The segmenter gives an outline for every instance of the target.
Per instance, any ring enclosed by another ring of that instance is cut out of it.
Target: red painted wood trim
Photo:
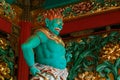
[[[11,33],[12,31],[12,27],[11,29],[12,24],[8,21],[3,18],[0,17],[0,30],[3,31],[7,33]]]
[[[84,17],[78,19],[72,20],[68,22],[65,22],[63,26],[63,31],[62,29],[61,34],[68,34],[69,33],[78,31],[83,30],[95,28],[98,28],[104,26],[115,24],[120,24],[120,10],[115,10],[117,11],[110,11],[103,13],[93,15]]]

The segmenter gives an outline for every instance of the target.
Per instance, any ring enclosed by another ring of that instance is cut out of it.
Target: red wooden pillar
[[[30,80],[28,79],[29,77],[29,70],[27,65],[24,59],[23,54],[21,49],[21,45],[25,40],[26,42],[26,40],[31,34],[32,23],[28,21],[21,21],[19,25],[20,25],[21,29],[20,38],[19,37],[20,41],[19,44],[20,42],[19,47],[19,53],[18,66],[18,80]]]
[[[20,46],[19,50],[20,48],[19,53],[19,62],[18,67],[19,65],[18,70],[18,80],[29,80],[29,69],[24,59],[23,54],[21,48],[21,44],[26,41],[29,36],[31,35],[31,31],[32,25],[31,21],[30,6],[30,0],[24,0],[23,3],[24,6],[22,15],[21,16],[21,20],[19,24],[21,28],[21,32],[20,36],[19,40],[20,38],[20,43],[19,48]]]

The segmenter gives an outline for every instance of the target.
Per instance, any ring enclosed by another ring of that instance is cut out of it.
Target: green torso
[[[45,42],[44,43],[44,39],[42,39],[43,42],[34,49],[34,50],[36,54],[36,62],[38,63],[47,65],[52,66],[56,68],[62,69],[66,68],[66,62],[65,55],[66,51],[65,53],[65,49],[63,45],[63,44],[60,43],[55,41],[56,40],[53,40],[49,38],[48,37],[48,36],[43,36],[47,38]],[[46,34],[43,32],[45,35],[48,35]]]

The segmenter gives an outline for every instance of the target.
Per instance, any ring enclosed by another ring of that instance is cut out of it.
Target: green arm
[[[29,38],[26,42],[22,44],[21,48],[22,48],[24,58],[26,62],[30,68],[30,70],[32,74],[32,75],[36,75],[36,73],[41,72],[33,65],[35,64],[35,60],[34,57],[35,59],[33,48],[38,47],[36,46],[40,45],[41,42],[46,41],[46,39],[45,41],[46,37],[44,33],[40,32],[36,32],[36,34],[35,34]],[[42,39],[42,40],[41,41],[41,39]]]
[[[34,59],[34,55],[33,48],[37,47],[40,43],[40,40],[38,36],[34,35],[30,37],[26,42],[22,44],[22,49],[24,57],[24,59],[25,59],[27,64],[28,64],[29,67],[34,65],[35,64]]]

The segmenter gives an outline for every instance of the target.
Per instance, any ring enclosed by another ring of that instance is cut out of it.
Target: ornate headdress
[[[46,18],[47,18],[51,20],[55,18],[59,18],[63,19],[63,17],[61,13],[62,11],[62,9],[52,9],[48,10],[43,14],[45,19]]]

